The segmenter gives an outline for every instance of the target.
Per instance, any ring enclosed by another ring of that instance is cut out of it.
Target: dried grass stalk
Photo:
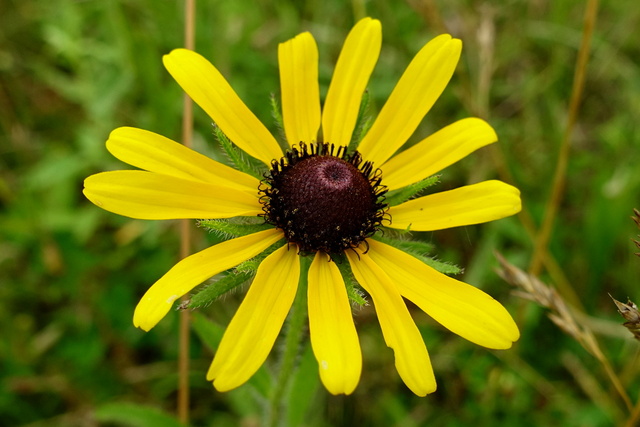
[[[638,340],[640,341],[640,312],[638,309],[637,305],[628,299],[627,303],[622,303],[609,295],[617,307],[618,311],[627,322],[623,324],[634,336]]]
[[[602,351],[591,329],[585,324],[578,321],[579,316],[574,315],[572,311],[555,289],[546,285],[535,276],[528,274],[506,261],[500,254],[495,254],[502,267],[497,272],[505,281],[519,289],[514,294],[534,302],[550,310],[549,317],[555,324],[581,344],[583,348],[597,359],[603,367],[607,375],[629,411],[633,412],[633,406],[627,393],[607,358]]]
[[[495,254],[502,268],[497,272],[506,282],[519,289],[514,291],[514,295],[534,302],[550,310],[549,317],[558,327],[578,341],[590,354],[599,359],[604,357],[590,329],[584,323],[580,323],[570,309],[564,300],[555,289],[546,285],[536,277],[525,272],[509,263],[499,254]]]

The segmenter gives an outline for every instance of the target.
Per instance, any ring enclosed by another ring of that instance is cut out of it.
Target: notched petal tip
[[[437,383],[434,382],[433,384],[428,387],[425,387],[421,389],[411,389],[411,391],[419,397],[425,397],[430,394],[434,393],[437,389]]]
[[[292,38],[283,42],[279,43],[279,48],[285,47],[289,45],[295,41],[302,41],[308,42],[312,41],[308,39],[312,39],[315,40],[312,34],[308,31],[306,31],[298,34]]]
[[[497,316],[501,316],[502,322],[502,334],[493,345],[486,345],[480,344],[487,348],[498,350],[503,350],[510,349],[516,341],[518,341],[521,335],[518,327],[511,315],[503,305],[496,301],[496,303],[500,306],[502,313],[495,314]],[[501,338],[502,342],[499,342]]]
[[[150,298],[143,298],[136,307],[133,318],[133,322],[134,326],[147,332],[157,325],[162,318],[170,311],[172,303],[162,304],[153,304]]]
[[[362,28],[360,27],[367,26],[376,27],[381,29],[381,24],[379,20],[374,18],[369,17],[365,17],[361,19],[354,25],[354,26],[352,30],[358,28]]]
[[[178,65],[179,62],[184,60],[191,56],[199,57],[200,55],[194,51],[184,48],[177,48],[172,50],[168,53],[162,56],[162,61],[165,68],[170,71],[172,66]]]
[[[184,54],[198,54],[193,51],[189,49],[183,48],[176,48],[171,50],[168,54],[163,55],[163,60],[166,58],[173,57]]]
[[[232,390],[238,387],[243,384],[238,384],[226,382],[218,378],[214,379],[215,378],[210,378],[208,374],[207,376],[207,380],[212,382],[213,387],[219,392],[227,392]]]

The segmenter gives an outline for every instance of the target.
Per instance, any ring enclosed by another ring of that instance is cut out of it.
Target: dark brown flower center
[[[361,156],[356,152],[348,156],[342,146],[334,156],[334,147],[328,144],[310,145],[301,144],[300,150],[295,148],[278,162],[274,161],[270,172],[263,182],[261,189],[265,220],[283,231],[287,240],[298,245],[303,252],[323,251],[332,254],[357,245],[378,230],[386,206],[381,200],[386,190],[380,184],[379,171],[374,172],[371,164],[362,162]]]

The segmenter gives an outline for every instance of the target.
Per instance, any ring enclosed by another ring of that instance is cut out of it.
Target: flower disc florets
[[[312,252],[323,251],[329,254],[334,254],[356,246],[378,230],[387,206],[384,202],[385,187],[380,184],[380,170],[374,170],[371,162],[364,162],[358,151],[348,154],[345,146],[337,149],[331,144],[310,144],[300,143],[300,147],[290,149],[282,159],[272,161],[272,168],[263,181],[260,189],[265,221],[281,229],[289,242],[297,244],[302,252]]]

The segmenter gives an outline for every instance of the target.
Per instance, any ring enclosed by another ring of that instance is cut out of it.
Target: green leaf
[[[454,275],[462,273],[462,269],[454,264],[437,260],[426,255],[433,251],[433,245],[427,242],[397,238],[384,237],[379,234],[376,235],[376,240],[380,241],[403,251],[413,256],[429,266],[444,274],[450,275]]]
[[[266,224],[262,218],[256,217],[233,217],[235,218],[223,219],[208,219],[198,221],[198,225],[217,235],[223,240],[227,240],[238,237],[244,236],[266,230],[266,229],[273,228],[274,225]]]
[[[206,286],[201,288],[198,292],[194,294],[184,306],[189,309],[194,309],[208,306],[214,301],[224,294],[250,280],[253,276],[253,272],[240,272],[232,270],[225,275]]]
[[[439,182],[439,175],[434,175],[418,182],[399,189],[394,190],[387,193],[385,201],[389,206],[396,206],[412,198],[413,198],[425,189]]]
[[[217,125],[214,125],[213,130],[216,138],[227,156],[235,168],[252,176],[260,180],[262,180],[266,171],[264,165],[257,160],[253,159],[233,144]]]
[[[284,153],[289,147],[286,141],[286,135],[284,129],[284,123],[282,115],[280,106],[276,97],[275,94],[271,94],[270,100],[272,116],[275,122],[277,128],[281,137],[278,141]],[[280,143],[280,140],[284,140],[286,143]]]
[[[397,230],[385,230],[385,235],[376,234],[375,239],[382,242],[409,253],[414,254],[426,255],[434,251],[434,245],[426,241],[414,240],[401,236],[409,234],[402,231],[398,233]],[[400,237],[392,237],[395,233]]]
[[[335,257],[334,261],[338,267],[344,280],[349,300],[359,306],[366,306],[368,303],[365,297],[351,270],[345,257],[341,255],[340,257]]]
[[[425,257],[413,255],[418,258],[426,264],[433,268],[441,273],[449,275],[457,275],[463,272],[462,268],[450,262],[440,261],[430,257]]]
[[[194,312],[192,315],[192,326],[194,330],[203,343],[213,352],[217,349],[224,333],[224,328],[218,324],[211,321],[205,317],[202,313]]]
[[[318,368],[318,364],[314,356],[310,345],[307,343],[300,359],[298,366],[294,372],[289,391],[287,396],[286,415],[289,426],[299,426],[306,425],[305,418],[312,404],[315,400],[314,398],[318,391],[320,383]]]
[[[256,273],[259,266],[266,257],[277,249],[283,245],[279,242],[277,242],[255,257],[241,263],[233,269],[228,270],[220,277],[199,288],[191,297],[188,301],[181,304],[179,308],[184,309],[195,309],[207,306],[224,294],[230,291],[240,285],[250,280]]]
[[[255,257],[245,261],[236,266],[235,270],[239,272],[248,272],[252,274],[256,273],[259,266],[265,258],[276,250],[283,246],[282,241],[279,241],[274,244]]]
[[[370,96],[367,89],[363,94],[354,131],[348,147],[349,152],[356,150],[359,144],[370,128],[373,123],[373,119],[369,112],[369,106]]]
[[[130,403],[111,403],[101,406],[96,410],[95,415],[96,419],[101,423],[114,423],[119,426],[142,427],[185,427],[179,421],[170,415],[156,408],[149,407]]]

